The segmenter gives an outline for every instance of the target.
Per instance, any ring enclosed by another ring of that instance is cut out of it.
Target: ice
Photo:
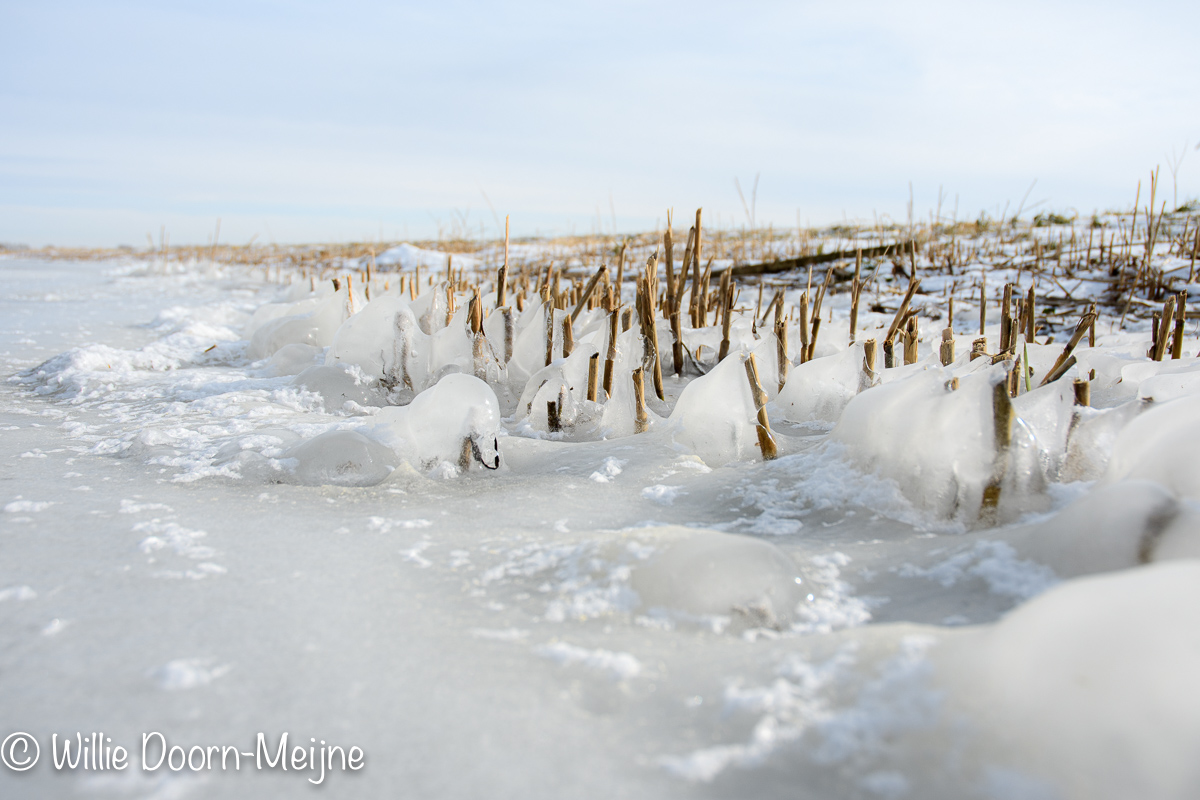
[[[774,545],[755,538],[709,531],[663,530],[657,536],[670,538],[670,543],[650,560],[634,570],[631,584],[646,611],[664,613],[679,612],[696,617],[735,617],[747,627],[779,627],[788,625],[796,615],[796,608],[815,587],[802,568]]]
[[[266,322],[254,330],[247,348],[247,355],[253,359],[267,358],[286,345],[299,343],[319,347],[329,346],[340,325],[351,315],[352,302],[347,286],[341,290],[321,299],[308,310],[299,311],[277,317]]]
[[[354,364],[340,364],[332,366],[316,365],[304,369],[292,382],[296,387],[320,395],[327,411],[331,413],[339,412],[354,413],[366,407],[385,405],[386,399],[376,383]]]
[[[423,469],[431,469],[442,463],[460,464],[463,468],[474,462],[488,469],[497,469],[501,464],[498,436],[500,425],[499,403],[493,390],[483,381],[470,375],[450,374],[420,394],[407,406],[385,408],[373,417],[369,435],[387,446],[398,456]]]
[[[797,288],[786,289],[791,375],[781,391],[774,335],[753,323],[745,285],[731,324],[731,356],[717,364],[720,326],[682,329],[690,365],[674,376],[669,322],[655,318],[664,360],[664,400],[644,373],[651,430],[635,434],[632,370],[647,367],[638,319],[618,335],[613,397],[585,398],[590,356],[608,354],[609,311],[585,308],[573,325],[574,353],[562,357],[563,308],[555,308],[548,366],[546,322],[533,271],[522,311],[497,309],[491,285],[503,251],[486,244],[460,266],[480,269],[484,338],[476,341],[466,319],[472,291],[449,293],[442,251],[378,253],[368,303],[358,254],[321,265],[342,287],[271,264],[272,284],[240,265],[0,261],[0,319],[0,446],[5,494],[0,500],[0,712],[13,728],[45,735],[102,728],[127,747],[157,728],[182,745],[251,741],[259,729],[364,746],[369,768],[332,793],[368,795],[718,797],[911,797],[1174,797],[1195,785],[1195,618],[1200,509],[1190,455],[1197,443],[1197,359],[1147,360],[1149,321],[1138,306],[1123,329],[1107,316],[1065,379],[1037,387],[1075,321],[1039,308],[1038,342],[1027,347],[1035,378],[1013,397],[1013,445],[996,453],[993,405],[1007,366],[968,356],[978,311],[965,302],[971,281],[985,280],[995,294],[1020,271],[957,264],[926,286],[958,291],[958,359],[942,368],[934,350],[945,299],[921,294],[920,362],[866,373],[861,344],[850,345],[843,264],[825,301],[816,359],[798,363]],[[547,242],[513,244],[511,253],[563,267],[558,290],[576,292],[599,254]],[[882,337],[902,285],[884,260],[860,311],[858,340]],[[240,774],[194,789],[223,796],[291,797],[284,774]],[[763,462],[743,357],[754,352],[780,457]],[[67,789],[144,796],[164,788],[146,783],[100,785],[62,777]],[[0,769],[0,794],[59,793],[41,773],[27,785]],[[1074,405],[1073,379],[1094,371],[1091,408]],[[630,279],[653,247],[631,238],[625,268]],[[393,266],[412,276],[420,264],[420,295],[400,294]],[[560,432],[547,429],[546,402],[561,403]],[[999,488],[998,506],[988,512],[983,492]],[[990,308],[989,350],[998,331]]]
[[[757,449],[757,437],[753,422],[756,412],[744,365],[740,357],[734,356],[723,361],[705,375],[690,382],[680,396],[670,417],[673,440],[700,456],[711,467],[748,457]]]
[[[994,442],[993,387],[1003,376],[998,370],[963,377],[957,390],[950,389],[948,376],[938,369],[921,370],[904,379],[892,381],[852,398],[830,438],[847,446],[851,459],[863,469],[897,482],[906,498],[940,517],[973,520],[981,510],[984,487],[1000,476],[1024,485],[1025,492],[1042,477],[1031,430],[1024,426],[1016,426],[1014,454],[1032,454],[1002,470],[1008,458],[998,458]]]
[[[1131,797],[1190,798],[1200,783],[1200,765],[1194,757],[1200,746],[1200,694],[1194,691],[1195,676],[1200,668],[1200,641],[1174,632],[1195,631],[1200,623],[1200,564],[1191,559],[1067,582],[1012,612],[998,624],[946,645],[936,660],[947,676],[955,708],[988,720],[988,730],[976,730],[976,745],[991,763],[1051,783],[1063,797],[1116,798]]]
[[[391,448],[352,430],[332,430],[305,441],[285,451],[279,459],[287,470],[290,481],[310,485],[332,484],[346,486],[368,486],[378,484],[387,478],[400,462]]]
[[[786,384],[776,401],[786,419],[795,422],[836,422],[851,399],[872,383],[864,370],[864,351],[860,343],[836,354],[814,359],[792,367]]]
[[[1200,395],[1187,395],[1161,404],[1155,403],[1125,426],[1116,437],[1104,480],[1109,481],[1128,479],[1147,479],[1157,481],[1180,497],[1200,500],[1200,471],[1195,469],[1194,455],[1200,448]]]

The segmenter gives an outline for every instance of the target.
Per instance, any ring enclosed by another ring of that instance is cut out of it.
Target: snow
[[[973,311],[960,305],[958,359],[942,367],[928,317],[918,364],[865,373],[863,339],[882,336],[890,314],[864,311],[852,346],[844,295],[830,295],[815,359],[793,365],[781,390],[775,337],[737,313],[728,358],[716,364],[714,328],[684,332],[703,375],[664,376],[665,400],[656,399],[647,373],[649,431],[635,434],[632,370],[644,363],[639,323],[618,334],[613,397],[587,400],[589,358],[609,353],[607,315],[586,309],[574,323],[574,352],[562,356],[562,310],[555,310],[547,365],[547,308],[533,299],[512,320],[512,360],[504,359],[505,316],[484,292],[484,342],[470,334],[462,292],[448,315],[445,254],[404,245],[377,254],[370,298],[357,273],[352,283],[264,282],[233,266],[0,260],[0,365],[0,719],[41,738],[99,729],[132,750],[146,731],[163,731],[174,744],[251,744],[258,730],[362,746],[369,766],[356,776],[330,775],[335,796],[708,797],[870,797],[1191,797],[1200,781],[1193,754],[1199,749],[1200,491],[1192,456],[1200,442],[1200,358],[1149,362],[1140,320],[1121,331],[1105,317],[1066,379],[1016,394],[1012,446],[996,452],[993,402],[1006,367],[968,358]],[[0,770],[0,795],[294,797],[282,773],[180,775],[168,782],[53,773],[43,765],[22,779]],[[744,358],[754,352],[780,457],[763,463]],[[1061,351],[1062,339],[1027,347],[1034,375],[1043,375]],[[1075,406],[1070,380],[1094,369],[1091,409]],[[394,272],[422,270],[417,299],[397,293]],[[1018,270],[963,270],[997,290]],[[454,257],[454,268],[491,267],[494,252]],[[931,275],[922,292],[952,291],[955,284]],[[561,403],[560,430],[549,429],[546,403]],[[660,347],[670,363],[670,326],[659,324]],[[939,296],[922,294],[918,305],[940,313]],[[982,497],[998,485],[1000,501],[989,513]],[[1108,284],[1071,279],[1080,294]]]

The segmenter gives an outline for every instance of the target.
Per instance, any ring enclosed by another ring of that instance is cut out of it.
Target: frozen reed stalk
[[[1025,306],[1025,322],[1026,326],[1025,335],[1025,339],[1026,343],[1033,342],[1036,331],[1035,318],[1035,287],[1031,285],[1027,294]],[[1094,346],[1094,339],[1091,344]]]
[[[590,356],[589,361],[588,381],[587,390],[587,400],[594,402],[597,400],[598,383],[599,375],[599,351]]]
[[[869,339],[864,342],[864,348],[863,371],[869,385],[873,384],[876,378],[877,344],[876,339]]]
[[[616,276],[616,290],[618,301],[620,301],[622,288],[626,254],[626,250],[628,243],[627,241],[622,243],[618,255],[618,266]]]
[[[354,301],[352,283],[352,274],[347,273],[346,277],[347,297],[347,313],[352,316],[355,312],[354,305]]]
[[[980,290],[980,316],[979,335],[983,337],[986,333],[986,283],[981,281]]]
[[[691,227],[689,231],[684,251],[681,267],[676,279],[674,307],[671,313],[680,313],[682,309],[682,300],[688,278],[691,274],[691,266],[694,247],[695,228]],[[694,293],[689,302],[694,304]],[[691,305],[689,305],[689,319],[691,315]]]
[[[789,370],[791,364],[788,352],[787,329],[783,311],[783,305],[781,302],[776,308],[774,322],[774,332],[777,342],[777,351],[778,391],[782,391],[788,378]],[[726,325],[726,343],[728,339],[728,325]],[[730,293],[730,301],[732,304],[732,287]]]
[[[730,348],[731,320],[732,310],[734,299],[735,288],[731,281],[726,286],[723,294],[722,303],[723,307],[722,326],[722,337],[720,345],[718,360],[722,360],[728,355]]]
[[[1154,361],[1162,361],[1165,354],[1168,341],[1172,333],[1176,300],[1176,296],[1170,296],[1164,304],[1161,323],[1159,324],[1151,355]]]
[[[983,514],[989,518],[994,518],[994,514],[1000,498],[1008,452],[1011,446],[1014,421],[1013,409],[1006,380],[1001,380],[993,386],[993,409],[995,464],[992,477],[984,488],[982,503]]]
[[[635,399],[635,433],[641,433],[646,431],[649,427],[649,415],[646,407],[643,376],[643,369],[640,367],[632,372],[632,377]]]
[[[857,249],[855,272],[851,287],[851,305],[849,321],[849,344],[855,344],[860,296],[862,287],[861,276],[862,252],[861,247]]]
[[[917,316],[914,314],[909,316],[905,330],[904,353],[904,361],[906,365],[916,363],[918,359],[918,347],[919,333]]]
[[[609,329],[608,348],[606,356],[603,379],[603,387],[607,397],[612,397],[614,367],[618,352],[617,347],[617,340],[619,332],[619,316],[620,312],[618,308],[614,308],[610,313],[609,320]]]
[[[808,361],[809,346],[810,338],[808,323],[808,291],[801,294],[798,313],[799,321],[799,328],[801,340],[800,353],[800,363],[804,363]]]
[[[460,447],[458,463],[459,468],[465,472],[469,470],[472,459],[472,443],[470,437],[464,437]]]
[[[749,353],[744,363],[757,415],[756,429],[759,445],[764,461],[774,460],[778,455],[776,443],[773,437],[765,407],[768,399],[766,393],[763,389],[758,374],[756,360],[754,354]]]
[[[650,364],[655,393],[659,400],[665,400],[657,331],[655,303],[657,292],[657,255],[652,253],[647,262],[644,278],[640,281],[639,304],[639,320],[644,342],[643,365]]]
[[[621,328],[622,332],[627,331],[632,327],[632,321],[634,310],[631,306],[623,309],[621,313]]]
[[[562,350],[562,354],[563,358],[570,356],[574,349],[572,317],[568,314],[563,316],[561,324]]]
[[[553,347],[555,335],[554,326],[554,307],[550,304],[544,304],[545,320],[545,366],[549,366],[553,360]]]
[[[598,283],[607,272],[607,265],[602,264],[598,270],[594,273],[585,286],[579,299],[573,311],[571,312],[570,319],[574,322],[578,317],[587,304]]]
[[[953,329],[952,327],[946,327],[942,333],[942,340],[940,346],[940,359],[943,366],[949,366],[955,359],[955,343]]]
[[[500,308],[504,306],[506,301],[506,285],[508,270],[509,244],[509,216],[506,214],[505,225],[505,231],[503,263],[498,272],[496,303],[496,308]]]
[[[973,361],[981,357],[986,356],[987,341],[986,337],[979,337],[972,341],[972,348],[969,361]]]
[[[1095,311],[1089,310],[1081,318],[1071,338],[1065,348],[1039,385],[1045,385],[1059,378],[1075,363],[1074,358],[1071,354],[1089,328],[1095,320],[1096,316]]]
[[[1001,308],[1001,331],[999,352],[1004,353],[1012,352],[1015,345],[1015,324],[1011,314],[1012,300],[1012,283],[1005,283]]]
[[[1174,360],[1182,358],[1182,353],[1185,323],[1186,323],[1186,311],[1187,291],[1182,291],[1177,294],[1176,305],[1175,326],[1172,347],[1172,359]]]
[[[903,299],[889,328],[884,341],[885,361],[885,368],[893,367],[892,358],[893,345],[896,334],[900,331],[907,315],[909,305],[920,284],[919,278],[914,274],[911,279]]]
[[[547,420],[548,430],[553,433],[562,431],[559,405],[557,401],[547,401]]]
[[[503,335],[504,339],[503,344],[504,360],[505,366],[510,361],[512,357],[515,332],[515,325],[513,312],[510,307],[503,307],[501,311],[503,327]]]
[[[1073,383],[1074,397],[1074,404],[1078,406],[1090,406],[1090,381],[1083,379],[1075,379]]]
[[[666,230],[663,237],[664,255],[666,270],[666,300],[664,312],[669,319],[674,312],[676,300],[673,249],[672,212],[668,209]]]

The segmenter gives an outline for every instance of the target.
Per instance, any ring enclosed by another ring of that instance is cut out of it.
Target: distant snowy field
[[[1070,377],[1014,397],[1014,443],[1000,472],[1001,500],[990,520],[978,511],[995,466],[990,401],[1004,367],[968,361],[969,334],[945,368],[925,335],[918,361],[862,383],[862,343],[847,348],[846,298],[837,295],[814,361],[795,366],[781,391],[771,331],[733,322],[734,357],[686,382],[664,373],[666,401],[650,400],[650,430],[635,435],[630,370],[642,358],[636,323],[618,339],[617,384],[608,404],[584,399],[589,355],[610,350],[605,312],[585,310],[576,322],[574,355],[543,367],[545,315],[533,300],[515,320],[512,359],[474,353],[462,306],[448,314],[432,289],[409,301],[377,276],[372,299],[301,280],[282,286],[202,262],[185,268],[0,259],[0,734],[32,732],[42,760],[26,773],[0,768],[0,797],[432,797],[1195,798],[1200,790],[1200,358],[1149,362],[1144,322],[1120,333],[1103,318],[1096,347],[1081,346],[1071,376],[1095,369],[1091,409],[1073,410]],[[312,770],[141,769],[142,734],[160,731],[169,745],[253,747],[260,731],[274,744],[285,730],[298,745],[361,747],[366,766],[305,787]],[[99,733],[134,752],[127,770],[54,769],[50,738]],[[763,463],[754,441],[754,407],[738,352],[757,351],[781,458]],[[377,266],[438,268],[440,256],[397,250]],[[1026,360],[1044,373],[1063,346],[1030,343]],[[565,431],[549,432],[544,408],[558,401]],[[874,331],[892,315],[863,312],[859,325]],[[482,329],[496,343],[502,321],[488,313]],[[1193,323],[1187,325],[1184,355],[1200,348]],[[662,319],[661,348],[670,356],[670,329]]]

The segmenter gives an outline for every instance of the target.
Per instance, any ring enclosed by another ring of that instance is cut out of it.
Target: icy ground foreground
[[[995,520],[975,517],[991,456],[986,404],[995,379],[964,365],[956,393],[930,356],[856,395],[860,354],[843,348],[819,354],[793,386],[770,396],[782,457],[767,464],[739,438],[749,418],[714,440],[724,408],[742,408],[717,369],[682,391],[666,377],[675,412],[659,406],[649,433],[605,436],[619,421],[579,417],[597,436],[548,435],[535,398],[495,397],[476,378],[448,373],[407,406],[387,406],[354,368],[321,372],[338,350],[280,344],[258,354],[245,334],[257,308],[294,299],[289,289],[201,266],[166,274],[131,265],[0,260],[0,654],[0,737],[28,731],[40,746],[40,762],[25,772],[0,766],[0,797],[725,798],[1194,798],[1200,795],[1200,469],[1200,360],[1147,362],[1145,331],[1080,350],[1080,368],[1097,369],[1091,412],[1072,411],[1068,381],[1017,396],[1015,446]],[[260,731],[269,742],[362,749],[361,770],[314,770],[223,766],[205,747],[254,751]],[[127,769],[55,768],[52,739],[95,736],[130,751]],[[154,732],[201,760],[144,770],[142,736]],[[464,472],[454,447],[467,439],[476,449]],[[1059,346],[1025,357],[1044,370]],[[5,742],[6,765],[26,754]],[[1185,351],[1198,350],[1190,324]]]

